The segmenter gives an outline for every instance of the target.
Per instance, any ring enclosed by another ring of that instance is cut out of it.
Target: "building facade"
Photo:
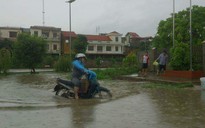
[[[23,28],[11,27],[0,27],[0,39],[5,39],[16,40],[18,35],[19,34],[23,32]]]
[[[86,52],[87,55],[97,57],[114,57],[118,56],[123,57],[127,55],[129,53],[130,49],[135,49],[139,47],[140,43],[144,42],[145,44],[149,42],[150,42],[151,37],[141,37],[137,34],[133,32],[129,32],[123,37],[121,36],[123,35],[115,31],[112,31],[114,32],[100,34],[98,35],[84,35],[87,39],[88,44]],[[77,38],[77,34],[75,32],[61,31],[61,28],[52,27],[46,26],[31,26],[30,28],[26,28],[6,27],[0,27],[0,39],[9,39],[13,40],[17,39],[18,34],[25,32],[26,32],[32,35],[44,38],[47,42],[47,53],[50,54],[60,55],[63,54],[70,54],[72,50],[71,46],[73,45],[73,41]],[[70,43],[70,39],[71,37],[71,41]]]
[[[50,54],[56,54],[61,55],[61,28],[50,27],[44,26],[31,26],[30,29],[30,34],[36,36],[44,38],[47,42],[47,53]]]
[[[88,43],[87,49],[85,53],[91,56],[97,55],[100,56],[123,56],[124,50],[124,45],[121,40],[122,40],[122,34],[120,34],[116,32],[110,32],[112,33],[97,35],[85,35],[87,39]]]

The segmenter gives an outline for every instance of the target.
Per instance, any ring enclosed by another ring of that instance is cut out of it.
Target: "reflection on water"
[[[202,90],[201,93],[201,99],[205,104],[205,90]]]
[[[100,84],[110,89],[115,97],[111,100],[105,101],[94,99],[85,99],[75,100],[54,96],[52,89],[55,85],[55,79],[59,77],[66,77],[66,75],[51,73],[46,74],[28,75],[16,75],[0,78],[0,112],[1,128],[51,128],[55,127],[62,128],[103,128],[107,127],[120,128],[181,128],[183,127],[188,128],[204,128],[205,120],[205,91],[186,89],[143,89],[139,87],[140,82],[132,82],[112,80],[108,81],[100,81]]]
[[[192,90],[187,90],[181,89],[175,90],[169,89],[156,89],[158,90],[153,90],[149,91],[150,96],[157,106],[158,110],[159,109],[162,122],[167,122],[172,125],[176,128],[184,127],[193,128],[195,127],[200,128],[204,127],[205,121],[205,105],[202,101],[201,99],[201,95],[200,91]]]

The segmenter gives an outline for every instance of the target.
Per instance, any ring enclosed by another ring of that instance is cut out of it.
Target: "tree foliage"
[[[138,63],[139,65],[136,54],[134,53],[136,52],[132,52],[130,53],[126,56],[127,57],[123,59],[123,65],[126,67],[138,67]]]
[[[190,55],[189,45],[185,43],[178,43],[174,45],[176,46],[172,48],[171,49],[171,55],[172,57],[169,64],[170,64],[171,67],[175,70],[189,70],[190,68],[190,58],[189,53]]]
[[[175,41],[176,43],[179,42],[187,43],[188,44],[190,40],[190,8],[185,9],[187,10],[183,10],[175,14]],[[156,35],[153,41],[154,46],[160,49],[161,48],[168,48],[172,47],[173,43],[173,19],[172,17],[171,17],[161,21],[160,22],[158,26],[158,30]],[[205,7],[194,5],[192,11],[192,38],[193,44],[199,44],[203,41],[205,40]]]
[[[7,71],[11,66],[11,61],[12,63],[11,58],[11,53],[8,49],[4,48],[0,49],[0,74],[2,71],[5,75],[7,72]]]
[[[71,63],[69,57],[65,55],[66,56],[61,56],[58,60],[54,67],[55,69],[55,71],[60,72],[66,72],[71,71]]]
[[[7,48],[5,49],[11,50],[12,48],[13,41],[6,39],[2,40],[0,42],[0,49],[3,48]]]
[[[46,41],[43,39],[39,37],[33,36],[26,34],[20,34],[17,39],[17,42],[15,42],[14,49],[15,56],[16,60],[20,63],[26,68],[28,68],[32,70],[30,71],[35,73],[35,69],[37,65],[41,63],[43,60],[43,56],[45,55],[46,51]]]
[[[78,53],[85,53],[87,48],[88,42],[87,43],[87,38],[83,35],[78,35],[76,39],[74,41],[73,47],[75,54]]]

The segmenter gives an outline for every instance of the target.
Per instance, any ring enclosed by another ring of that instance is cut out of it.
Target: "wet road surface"
[[[0,128],[79,128],[103,128],[107,127],[118,128],[183,128],[205,128],[205,91],[201,90],[187,89],[144,89],[140,87],[145,83],[114,80],[100,81],[100,84],[110,89],[114,96],[111,100],[87,99],[74,100],[62,98],[54,95],[52,89],[55,85],[55,79],[59,77],[66,78],[66,74],[47,73],[37,74],[38,75],[20,74],[4,77],[0,77]]]

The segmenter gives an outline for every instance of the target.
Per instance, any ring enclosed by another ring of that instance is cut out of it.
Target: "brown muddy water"
[[[66,74],[48,73],[41,73],[36,75],[24,74],[17,74],[4,77],[0,77],[0,128],[205,128],[205,91],[197,89],[146,89],[142,88],[144,84],[148,84],[150,83],[123,81],[119,80],[111,80],[99,81],[101,85],[110,89],[113,94],[113,98],[109,100],[89,99],[85,99],[75,100],[62,98],[54,95],[52,88],[55,86],[55,79],[59,77],[66,78]]]

